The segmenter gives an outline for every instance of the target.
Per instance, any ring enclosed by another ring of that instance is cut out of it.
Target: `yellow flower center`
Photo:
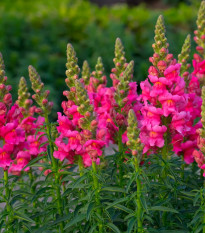
[[[157,136],[157,132],[151,131],[150,133],[150,137],[156,137]]]

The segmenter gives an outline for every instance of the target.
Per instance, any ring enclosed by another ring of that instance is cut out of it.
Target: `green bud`
[[[181,53],[178,56],[178,63],[182,64],[181,65],[180,73],[182,77],[185,72],[188,72],[189,64],[188,66],[188,61],[190,56],[191,46],[191,37],[189,33],[186,38],[182,47]],[[188,86],[188,80],[186,77],[185,81],[187,86]]]
[[[120,39],[118,38],[117,37],[115,44],[115,55],[114,62],[116,70],[117,70],[116,74],[119,78],[119,75],[123,72],[125,68],[124,66],[126,62],[124,47]]]
[[[24,108],[24,111],[22,112],[25,117],[29,116],[29,108],[30,108],[32,104],[32,100],[30,98],[29,100],[30,94],[28,90],[27,83],[24,77],[21,77],[20,82],[19,80],[18,96],[17,104],[21,107]]]
[[[119,82],[117,86],[117,89],[115,95],[115,99],[119,107],[119,111],[117,112],[121,112],[121,108],[123,108],[125,106],[126,102],[123,102],[123,99],[128,96],[127,95],[129,90],[129,85],[130,81],[132,81],[133,74],[134,68],[134,61],[131,61],[127,66],[122,76],[119,77]]]
[[[160,15],[156,23],[155,30],[155,35],[154,40],[155,38],[155,44],[153,45],[154,51],[155,53],[160,55],[159,60],[164,60],[167,54],[167,52],[161,52],[162,49],[166,49],[168,48],[167,39],[165,36],[166,29],[165,28],[164,23],[164,19],[162,15]]]
[[[75,86],[75,80],[77,79],[80,72],[80,69],[77,63],[78,63],[78,59],[77,59],[75,50],[74,49],[71,44],[68,44],[67,47],[67,61],[66,66],[67,70],[66,71],[66,75],[68,80],[69,81],[65,83],[68,85],[69,89],[70,88],[74,86]]]
[[[193,33],[195,33],[195,35],[194,39],[197,45],[196,49],[201,57],[203,58],[201,59],[205,59],[205,1],[202,1],[198,12],[198,17],[196,22],[197,26],[197,30]]]
[[[29,72],[29,75],[32,86],[32,88],[35,93],[32,97],[37,103],[40,107],[40,109],[39,113],[42,115],[49,114],[51,111],[53,104],[52,102],[48,102],[47,98],[49,94],[49,91],[47,90],[44,91],[44,84],[41,80],[40,76],[37,72],[34,67],[30,65],[28,68]]]
[[[83,62],[82,73],[82,79],[84,80],[84,84],[87,85],[89,84],[89,80],[91,75],[90,72],[90,68],[88,63],[86,60]]]
[[[138,124],[136,116],[133,110],[134,109],[131,109],[128,114],[128,121],[127,134],[128,140],[127,144],[129,148],[133,151],[136,151],[141,152],[143,148],[142,149],[142,145],[140,141],[139,136],[140,131],[138,127]]]
[[[5,78],[4,80],[5,73],[5,69],[3,57],[1,53],[0,54],[0,84],[5,84],[6,82]]]
[[[87,111],[88,112],[92,112],[93,111],[93,107],[90,103],[90,102],[89,98],[85,89],[82,85],[79,80],[75,80],[76,94],[76,102],[78,106],[81,106],[78,108],[78,112],[79,111],[81,115],[85,115]]]

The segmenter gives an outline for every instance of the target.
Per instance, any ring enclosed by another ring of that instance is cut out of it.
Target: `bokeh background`
[[[167,35],[170,46],[170,50],[176,57],[179,52],[186,36],[189,32],[193,37],[193,32],[196,27],[195,23],[200,0],[148,0],[146,1],[138,0],[36,0],[0,0],[0,50],[3,55],[6,67],[6,72],[9,82],[14,87],[12,92],[14,100],[17,98],[17,90],[19,79],[22,75],[28,80],[28,72],[27,67],[31,64],[36,68],[46,86],[51,92],[51,98],[54,102],[53,120],[56,116],[56,111],[61,111],[62,91],[67,88],[64,81],[65,77],[66,49],[67,43],[72,43],[77,53],[80,68],[85,58],[89,63],[91,68],[94,69],[97,57],[102,56],[106,74],[109,78],[109,72],[113,66],[114,48],[115,38],[120,37],[125,47],[127,60],[135,60],[135,80],[139,82],[147,77],[147,70],[150,64],[148,59],[152,54],[152,44],[154,40],[154,27],[159,13],[164,15],[167,31]],[[192,48],[194,51],[194,43]]]

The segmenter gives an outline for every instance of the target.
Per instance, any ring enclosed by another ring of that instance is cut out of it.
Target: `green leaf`
[[[27,167],[31,167],[30,166],[35,164],[36,163],[40,160],[45,159],[43,158],[47,158],[47,156],[38,156],[38,157],[30,161],[23,169],[24,171]]]
[[[30,227],[30,226],[23,222],[22,225],[31,233],[32,233],[32,231]]]
[[[141,203],[143,207],[147,214],[148,213],[149,213],[146,201],[144,196],[141,196],[140,199]]]
[[[136,177],[134,173],[130,178],[126,189],[126,193],[128,193],[129,190],[131,185],[134,181],[135,181]]]
[[[64,228],[65,231],[67,228],[71,227],[76,224],[80,222],[85,219],[86,219],[86,215],[84,214],[79,214],[81,215],[77,215],[67,224],[66,225]]]
[[[86,217],[87,220],[89,220],[91,213],[94,208],[95,204],[96,203],[93,202],[89,203],[87,210]]]
[[[176,213],[180,213],[178,211],[172,208],[170,208],[162,206],[155,206],[153,207],[152,207],[148,210],[159,211],[169,212]]]
[[[117,192],[127,193],[126,192],[126,190],[122,188],[111,186],[109,187],[104,187],[100,190],[104,191]]]
[[[107,223],[106,226],[112,230],[117,233],[121,233],[121,232],[117,226],[116,226],[112,223]]]
[[[128,226],[127,233],[131,233],[136,221],[137,221],[136,218],[137,217],[132,217],[128,222]]]
[[[87,174],[84,175],[76,180],[75,182],[71,183],[71,185],[72,189],[76,188],[78,184],[79,184],[87,178]]]
[[[113,207],[121,210],[125,212],[130,214],[134,213],[134,211],[120,204],[117,204],[113,206]]]
[[[160,233],[190,233],[188,231],[180,230],[164,230],[160,231]]]
[[[117,200],[112,203],[108,203],[108,206],[105,208],[108,209],[116,205],[116,204],[120,204],[119,203],[127,201],[129,198],[130,197],[123,197],[125,198],[121,198]]]
[[[54,189],[51,187],[44,187],[40,189],[39,189],[34,196],[31,201],[32,202],[39,197],[42,193],[46,193],[46,191]]]
[[[52,224],[52,226],[58,224],[67,220],[70,219],[71,215],[71,213],[68,214],[63,216],[64,217],[59,217],[57,220],[50,224],[49,223],[50,227]]]
[[[88,233],[92,233],[96,230],[97,224],[96,224],[92,226]]]
[[[30,218],[24,214],[17,212],[15,212],[15,216],[16,218],[24,220],[31,223],[35,224],[35,221]]]
[[[203,225],[200,225],[194,232],[195,233],[197,233],[201,232],[202,228],[203,230]]]

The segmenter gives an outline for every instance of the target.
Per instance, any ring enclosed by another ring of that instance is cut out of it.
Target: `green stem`
[[[13,218],[12,215],[13,215],[11,205],[10,207],[9,198],[9,194],[10,192],[8,184],[8,170],[4,170],[4,185],[5,189],[6,205],[6,209],[8,213],[8,217],[6,225],[7,230],[8,229],[12,229],[11,230],[11,232],[14,232],[14,230],[12,226],[11,227],[11,228],[10,227],[11,222]]]
[[[33,176],[32,169],[31,167],[28,173],[30,181],[31,192],[34,196],[35,192],[35,188],[33,184],[34,179]],[[40,220],[39,217],[36,217],[35,220],[37,228],[38,228],[39,224],[40,224]],[[33,204],[33,206],[36,210],[36,202],[34,199]]]
[[[4,170],[4,178],[5,192],[5,196],[7,201],[6,206],[7,211],[9,212],[10,210],[10,206],[8,201],[9,195],[8,179],[8,170]]]
[[[78,158],[78,164],[80,177],[82,177],[84,173],[83,172],[84,167],[83,164],[82,156],[79,155]],[[82,189],[78,190],[80,191],[80,198],[83,198],[85,195],[84,190]]]
[[[183,181],[184,179],[184,174],[185,168],[185,164],[182,164],[182,168],[181,177]]]
[[[45,115],[46,130],[49,142],[50,149],[50,153],[52,165],[52,170],[54,174],[55,182],[54,187],[56,191],[56,194],[55,192],[53,198],[55,201],[55,194],[57,198],[57,205],[58,213],[61,217],[63,214],[62,200],[61,196],[60,179],[58,172],[58,163],[57,159],[53,156],[54,148],[54,146],[51,135],[51,129],[49,120],[48,115]],[[60,224],[60,232],[62,233],[64,232],[63,227],[64,229],[64,224],[62,221]]]
[[[119,157],[118,163],[119,167],[119,183],[120,187],[123,187],[123,170],[122,168],[124,156],[123,154],[123,150],[122,135],[122,131],[123,130],[119,129],[118,139],[118,143]]]
[[[83,175],[83,169],[84,169],[82,157],[79,155],[78,158],[78,164],[80,176],[81,178]]]
[[[136,198],[137,206],[137,226],[138,224],[137,232],[141,233],[142,231],[143,233],[142,218],[142,208],[141,201],[142,187],[140,177],[140,168],[138,159],[135,156],[134,159],[134,163],[135,169],[137,176],[136,180],[137,186],[137,200]]]
[[[162,160],[162,167],[165,165],[164,162],[165,161],[165,163],[167,161],[168,157],[168,146],[167,135],[167,131],[165,134],[165,144],[163,148],[162,149],[162,156],[163,160],[164,160],[163,162]],[[166,226],[166,222],[167,214],[168,213],[164,212],[162,214],[162,222],[163,226]],[[166,170],[163,169],[162,175],[162,179],[165,180],[166,178]]]
[[[95,201],[98,207],[99,206],[100,206],[99,193],[100,189],[97,177],[96,178],[97,170],[96,162],[93,161],[92,163],[93,175],[93,185],[95,192]],[[102,233],[103,231],[103,225],[101,220],[98,220],[99,233]],[[97,208],[97,212],[100,217],[102,216],[102,212],[100,207]]]

